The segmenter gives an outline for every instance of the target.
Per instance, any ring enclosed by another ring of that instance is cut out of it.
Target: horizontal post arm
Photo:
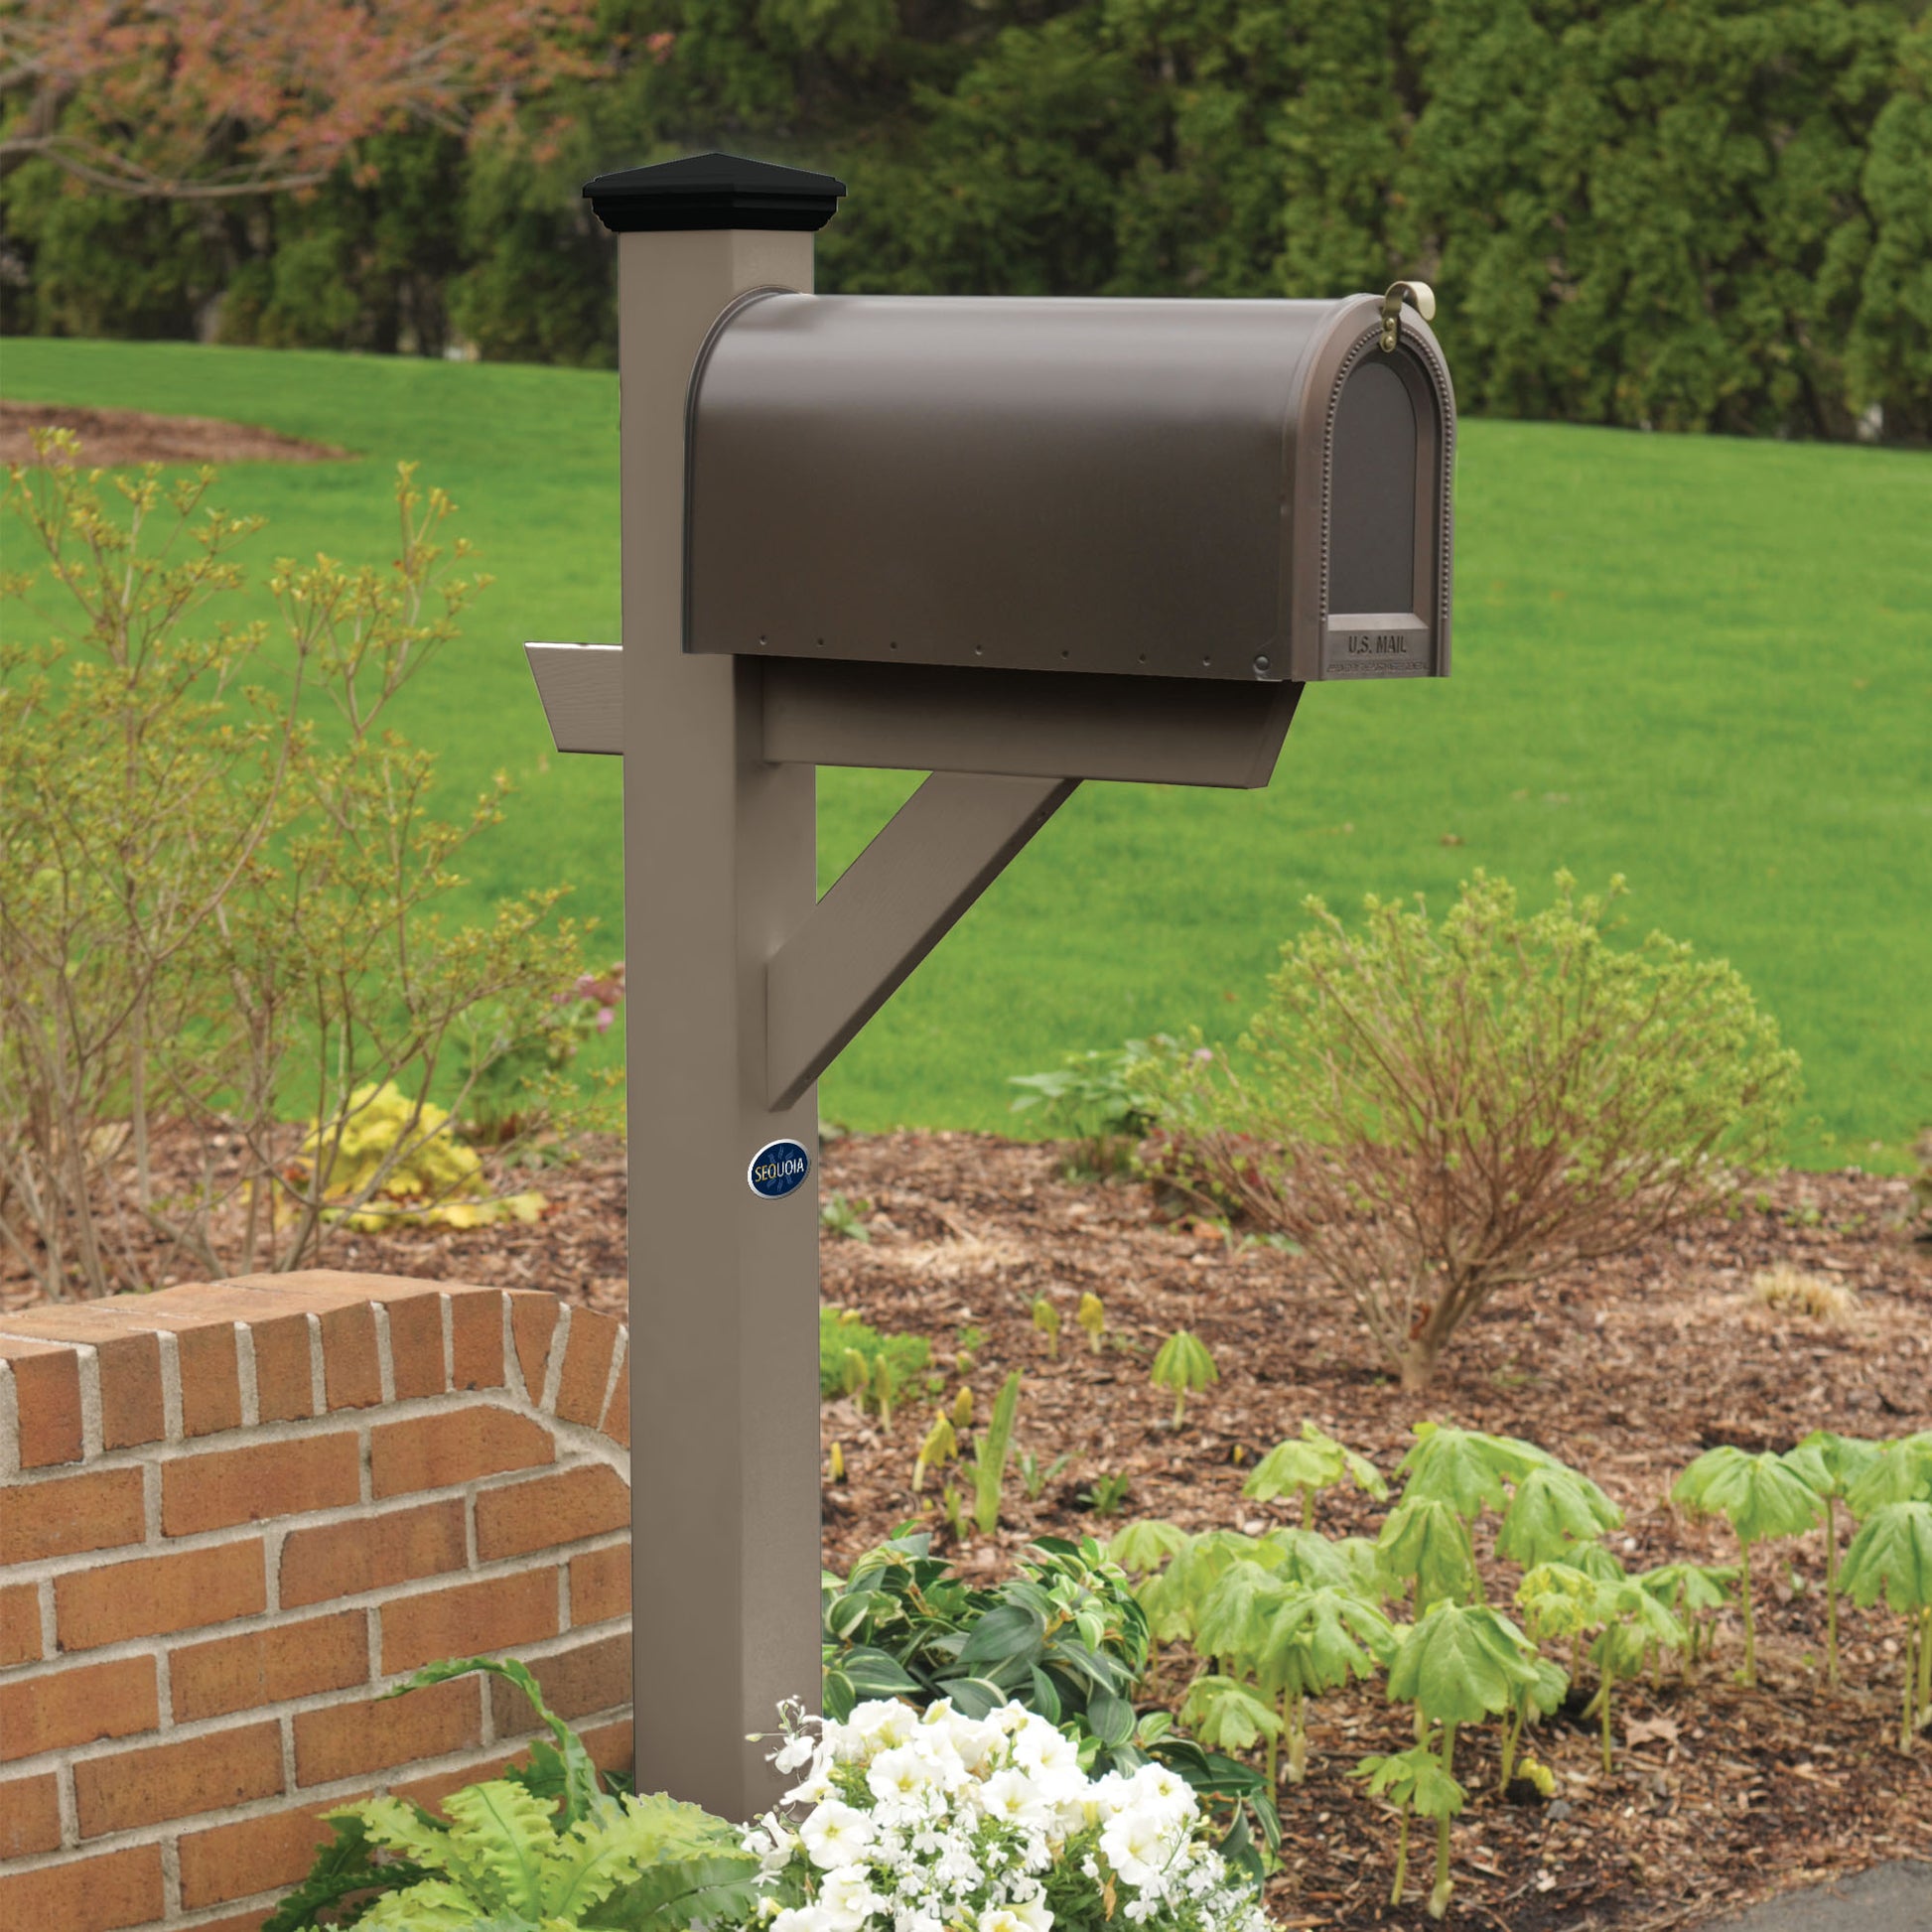
[[[524,648],[558,752],[621,756],[622,652],[621,645],[548,642],[528,642]]]
[[[776,1111],[793,1104],[1075,788],[1075,779],[938,772],[927,778],[829,891],[768,964],[766,986],[766,1062],[769,1105]]]

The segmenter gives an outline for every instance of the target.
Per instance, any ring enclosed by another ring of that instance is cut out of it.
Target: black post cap
[[[817,231],[830,219],[846,190],[844,183],[829,175],[714,152],[603,175],[588,183],[582,192],[605,226],[613,232],[736,229]]]

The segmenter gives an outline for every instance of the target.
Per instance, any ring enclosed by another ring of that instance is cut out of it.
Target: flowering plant
[[[844,1723],[806,1718],[789,1705],[774,1761],[781,1772],[805,1772],[785,1802],[808,1808],[795,1824],[773,1812],[748,1830],[744,1845],[760,1859],[759,1903],[749,1925],[765,1932],[1093,1932],[1118,1916],[1151,1932],[1265,1932],[1253,1886],[1238,1879],[1207,1841],[1194,1792],[1176,1772],[1155,1762],[1089,1779],[1073,1741],[1044,1719],[1012,1701],[976,1721],[942,1699],[921,1712],[898,1700],[859,1704]]]

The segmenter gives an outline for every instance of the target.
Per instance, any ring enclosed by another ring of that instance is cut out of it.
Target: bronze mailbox
[[[685,647],[690,651],[916,665],[1266,682],[1442,675],[1449,671],[1453,390],[1439,345],[1418,315],[1369,294],[1325,302],[839,297],[753,291],[718,320],[692,373],[687,418]]]

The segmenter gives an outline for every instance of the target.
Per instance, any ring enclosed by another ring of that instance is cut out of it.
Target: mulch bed
[[[1262,1526],[1289,1513],[1240,1496],[1247,1466],[1309,1418],[1393,1470],[1416,1420],[1433,1419],[1530,1438],[1591,1474],[1627,1511],[1610,1545],[1632,1570],[1675,1559],[1733,1561],[1726,1532],[1681,1519],[1664,1498],[1673,1475],[1706,1446],[1784,1449],[1813,1427],[1885,1438],[1932,1427],[1932,1258],[1904,1235],[1905,1183],[1848,1173],[1782,1175],[1738,1215],[1587,1271],[1573,1283],[1506,1295],[1456,1341],[1427,1397],[1404,1396],[1374,1363],[1353,1312],[1303,1259],[1170,1217],[1144,1185],[1068,1182],[1054,1149],[956,1133],[837,1141],[824,1151],[824,1185],[870,1204],[866,1240],[825,1237],[823,1293],[882,1330],[927,1335],[950,1397],[964,1340],[981,1416],[1010,1367],[1027,1371],[1017,1437],[1044,1464],[1072,1458],[1035,1503],[1010,1486],[1004,1527],[991,1543],[949,1551],[969,1573],[1001,1574],[1035,1533],[1107,1535],[1118,1522],[1158,1514],[1188,1528]],[[1808,1879],[1893,1858],[1932,1858],[1932,1737],[1908,1760],[1895,1753],[1903,1624],[1882,1612],[1846,1614],[1844,1690],[1824,1688],[1820,1538],[1758,1557],[1760,1689],[1736,1687],[1737,1630],[1725,1625],[1714,1664],[1695,1688],[1619,1686],[1615,1771],[1602,1774],[1593,1721],[1563,1714],[1532,1733],[1531,1747],[1557,1774],[1555,1801],[1507,1805],[1496,1798],[1493,1724],[1458,1742],[1457,1769],[1473,1797],[1455,1832],[1451,1922],[1511,1932],[1665,1932]],[[1418,1830],[1408,1905],[1390,1909],[1394,1825],[1346,1774],[1359,1756],[1412,1742],[1408,1722],[1371,1685],[1315,1706],[1308,1783],[1283,1792],[1289,1858],[1268,1902],[1284,1928],[1422,1927],[1430,1844]],[[514,1178],[549,1194],[557,1211],[540,1225],[345,1237],[327,1259],[335,1266],[544,1288],[600,1308],[622,1310],[623,1185],[620,1151],[605,1142],[575,1165]],[[911,1465],[932,1405],[910,1403],[888,1432],[841,1401],[823,1409],[824,1442],[841,1444],[848,1479],[824,1491],[826,1561],[840,1568],[933,1501],[910,1492]],[[1859,1290],[1859,1311],[1844,1327],[1773,1312],[1753,1297],[1752,1276],[1783,1261]],[[1212,1348],[1222,1378],[1170,1430],[1172,1400],[1146,1382],[1158,1341],[1185,1326]],[[1322,1500],[1318,1523],[1333,1534],[1371,1531],[1380,1512],[1346,1490]],[[1087,1289],[1105,1302],[1109,1344],[1094,1355],[1071,1316]],[[1100,1474],[1125,1474],[1131,1493],[1119,1519],[1095,1519],[1090,1486]],[[1066,1325],[1055,1362],[1030,1321],[1037,1295],[1058,1303]],[[1152,1694],[1176,1700],[1189,1671],[1179,1656],[1162,1658]],[[1515,1571],[1485,1566],[1491,1598],[1508,1603]]]
[[[170,465],[263,461],[302,463],[346,460],[350,453],[256,426],[212,419],[162,416],[133,410],[97,409],[71,405],[0,401],[0,464],[36,462],[31,434],[34,428],[69,428],[79,438],[81,464],[110,468],[156,463]]]

